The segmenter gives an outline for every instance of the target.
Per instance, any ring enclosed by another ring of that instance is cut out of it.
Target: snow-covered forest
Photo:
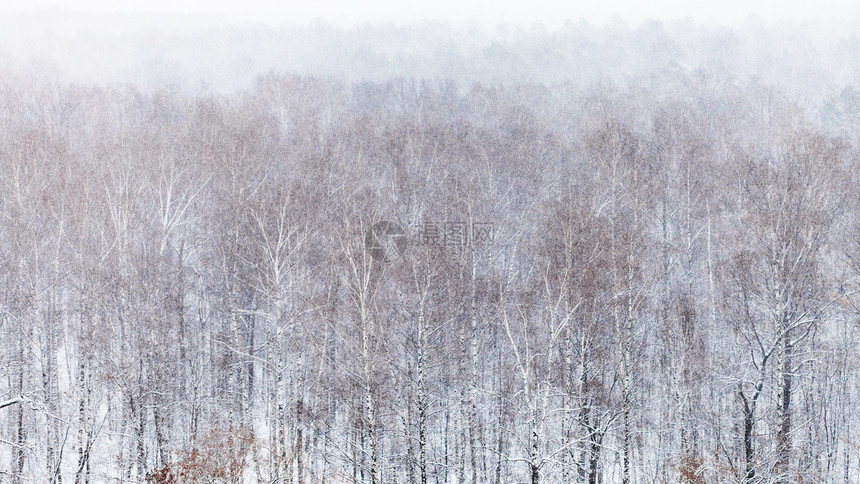
[[[172,37],[141,28],[138,34],[42,34],[27,28],[27,18],[6,16],[0,44],[9,61],[0,71],[0,483],[582,484],[709,483],[860,483],[860,84],[860,38],[830,31],[815,33],[753,22],[737,29],[651,22],[642,25],[569,23],[558,31],[509,27],[489,34],[435,23],[405,27],[378,25],[343,31],[320,24],[294,30],[209,28]],[[31,52],[13,42],[26,31],[45,43]],[[384,237],[399,250],[380,257],[369,245]],[[380,221],[404,233],[372,231]]]

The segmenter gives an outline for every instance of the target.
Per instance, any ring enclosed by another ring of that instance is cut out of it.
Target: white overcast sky
[[[860,2],[844,0],[706,0],[595,0],[583,1],[531,0],[526,1],[456,0],[415,1],[369,0],[358,1],[336,0],[273,1],[269,0],[72,0],[0,0],[0,10],[28,10],[36,8],[55,8],[107,12],[125,11],[134,12],[194,13],[270,23],[304,23],[314,19],[322,19],[339,26],[349,26],[376,21],[403,23],[424,19],[439,19],[458,23],[473,19],[483,24],[513,23],[525,25],[541,22],[551,29],[560,26],[565,19],[577,20],[583,18],[594,24],[605,24],[614,14],[633,24],[646,19],[669,20],[689,18],[704,24],[713,23],[736,26],[752,16],[757,16],[768,22],[804,22],[818,20],[856,20],[860,12]]]

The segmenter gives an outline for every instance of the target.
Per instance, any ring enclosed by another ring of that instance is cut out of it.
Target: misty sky
[[[490,25],[500,23],[532,24],[539,22],[550,28],[558,27],[567,19],[577,20],[583,18],[594,24],[603,24],[616,15],[628,22],[637,23],[646,19],[669,20],[691,18],[698,22],[737,25],[754,16],[773,22],[801,23],[820,20],[855,20],[860,14],[860,3],[844,0],[803,1],[751,0],[729,0],[698,2],[675,0],[613,0],[563,2],[555,0],[537,0],[510,2],[497,2],[490,0],[442,0],[418,3],[395,0],[374,0],[358,2],[350,0],[282,1],[260,0],[208,0],[129,0],[118,2],[111,0],[7,0],[0,3],[0,10],[23,10],[35,8],[69,8],[99,12],[128,11],[144,11],[170,13],[190,13],[223,16],[238,20],[272,23],[302,23],[319,18],[338,26],[349,26],[371,21],[387,21],[402,23],[429,18],[458,22],[474,19]]]

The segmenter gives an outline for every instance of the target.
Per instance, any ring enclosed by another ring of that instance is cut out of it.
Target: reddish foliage
[[[162,469],[149,473],[147,477],[147,484],[234,484],[239,483],[246,468],[246,456],[253,446],[253,439],[248,431],[241,428],[235,430],[231,428],[226,430],[212,430],[203,437],[196,446],[189,451],[180,452],[177,462],[165,465]]]

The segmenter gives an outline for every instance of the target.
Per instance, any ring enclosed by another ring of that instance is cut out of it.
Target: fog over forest
[[[860,20],[777,22],[754,16],[732,27],[696,20],[560,22],[560,26],[439,21],[373,22],[338,27],[323,20],[287,24],[200,14],[130,13],[50,9],[0,11],[0,483],[553,484],[860,483],[860,24]]]

